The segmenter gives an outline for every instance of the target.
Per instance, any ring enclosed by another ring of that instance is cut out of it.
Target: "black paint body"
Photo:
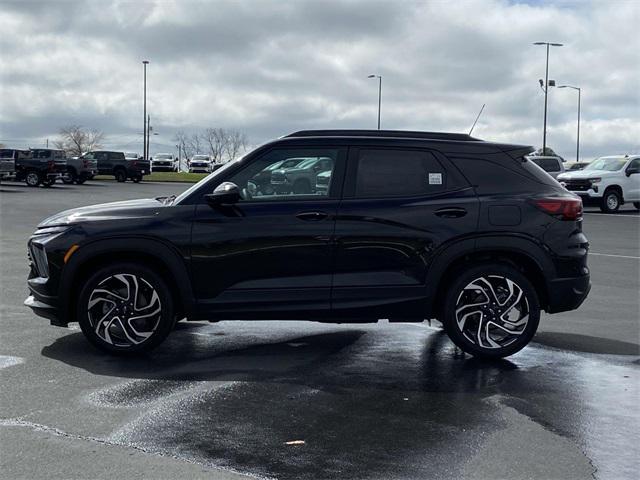
[[[74,320],[74,305],[83,277],[100,265],[123,259],[147,263],[157,269],[169,283],[181,314],[190,319],[309,319],[337,322],[374,321],[382,317],[405,322],[437,317],[448,275],[461,265],[496,259],[514,264],[526,272],[538,290],[542,307],[551,313],[577,308],[589,292],[589,274],[586,264],[588,244],[581,228],[581,219],[567,222],[539,210],[531,201],[538,197],[572,196],[556,182],[521,159],[532,148],[479,141],[463,135],[417,134],[410,132],[315,132],[297,133],[262,146],[239,161],[226,165],[173,201],[150,199],[91,206],[61,213],[44,221],[29,242],[37,242],[45,228],[69,227],[46,243],[49,278],[42,278],[33,265],[28,283],[33,297],[30,308],[60,326]],[[240,169],[277,148],[295,149],[332,148],[341,153],[331,176],[330,195],[268,201],[243,201],[213,209],[203,198]],[[358,151],[365,148],[423,150],[436,157],[447,173],[446,188],[437,194],[386,198],[361,198],[356,196],[355,177]],[[64,256],[73,244],[80,247],[64,263]]]

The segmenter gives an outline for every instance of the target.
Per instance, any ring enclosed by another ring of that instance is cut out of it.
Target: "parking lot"
[[[81,205],[180,193],[190,185],[173,183],[120,183],[108,181],[32,189],[19,182],[0,185],[1,272],[0,422],[1,470],[6,478],[68,478],[80,472],[87,478],[191,477],[198,478],[467,478],[635,478],[640,465],[638,398],[640,394],[640,215],[627,204],[619,214],[605,215],[590,207],[584,215],[584,229],[591,243],[590,264],[593,286],[590,296],[578,311],[543,316],[535,343],[507,360],[483,363],[455,349],[436,323],[412,324],[333,325],[285,321],[199,323],[181,324],[162,346],[142,358],[115,358],[100,353],[87,343],[75,324],[67,329],[52,327],[21,304],[26,295],[26,240],[40,220],[56,212]]]

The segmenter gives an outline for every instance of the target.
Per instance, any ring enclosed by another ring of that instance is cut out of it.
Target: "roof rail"
[[[435,132],[413,131],[391,130],[371,130],[341,129],[339,130],[302,130],[287,135],[283,138],[296,137],[389,137],[404,138],[427,139],[457,141],[482,141],[467,134],[457,133]]]

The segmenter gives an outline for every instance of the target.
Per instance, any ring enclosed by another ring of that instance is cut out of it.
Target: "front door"
[[[632,159],[625,170],[625,175],[624,179],[625,183],[625,189],[624,196],[625,201],[634,202],[640,202],[640,171],[640,158]]]
[[[203,201],[197,205],[192,234],[192,267],[193,283],[201,315],[213,318],[238,318],[238,311],[243,311],[241,318],[251,318],[251,311],[262,317],[285,318],[290,311],[310,317],[321,315],[329,309],[333,256],[331,241],[334,229],[347,150],[340,148],[276,148],[232,171],[219,181],[234,182],[242,191],[242,199],[233,206],[212,208]],[[332,176],[329,189],[317,189],[315,174],[310,170],[307,180],[312,187],[310,192],[278,194],[272,188],[264,188],[265,176],[271,172],[274,164],[293,159],[326,157],[333,160]],[[255,182],[258,177],[262,183],[260,187]]]
[[[476,229],[478,217],[478,201],[473,189],[453,166],[440,153],[417,149],[379,148],[352,148],[350,152],[344,195],[338,214],[335,237],[337,243],[332,298],[332,306],[336,313],[354,317],[401,318],[419,315],[430,285],[425,284],[427,270],[435,252],[446,242]]]

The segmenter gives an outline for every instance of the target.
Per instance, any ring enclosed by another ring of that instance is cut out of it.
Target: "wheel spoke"
[[[527,299],[522,288],[509,278],[496,275],[485,277],[478,277],[464,287],[458,298],[455,312],[457,325],[460,331],[468,340],[485,349],[496,349],[505,347],[512,343],[525,331],[529,317],[529,307]]]

